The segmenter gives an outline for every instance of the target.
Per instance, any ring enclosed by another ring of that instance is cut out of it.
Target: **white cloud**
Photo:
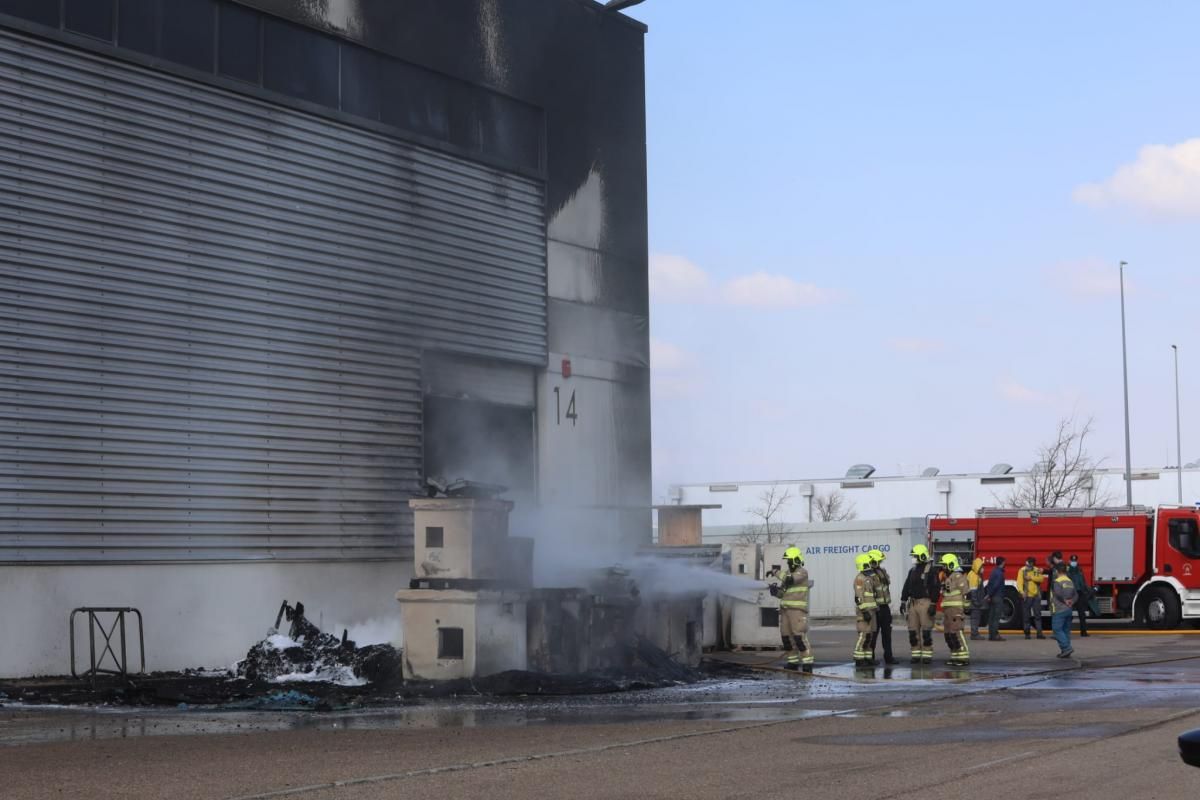
[[[1066,262],[1054,265],[1047,270],[1050,283],[1060,290],[1070,295],[1081,298],[1089,298],[1115,296],[1119,294],[1120,288],[1119,268],[1117,264],[1111,264],[1099,261],[1088,261]],[[1133,289],[1133,284],[1127,275],[1125,285],[1127,294]]]
[[[1174,145],[1148,145],[1141,148],[1135,161],[1119,167],[1113,175],[1101,182],[1081,185],[1074,190],[1073,196],[1076,201],[1096,208],[1127,207],[1154,215],[1177,217],[1200,217],[1200,138],[1193,138]]]
[[[887,344],[889,348],[895,351],[905,353],[925,353],[938,352],[944,350],[946,345],[944,341],[936,339],[916,337],[899,337],[888,340]]]
[[[710,289],[710,279],[705,271],[690,261],[680,256],[663,254],[651,254],[649,262],[649,289],[652,297],[661,300],[677,302],[703,300],[708,296]]]
[[[679,371],[687,368],[692,362],[691,355],[680,347],[671,343],[651,337],[650,342],[650,366],[653,371]]]
[[[649,263],[649,289],[653,299],[665,302],[687,302],[771,309],[786,309],[820,305],[835,301],[840,297],[839,292],[796,280],[785,275],[758,272],[733,278],[715,287],[708,273],[691,261],[681,256],[665,254],[652,254]]]
[[[732,279],[722,287],[721,297],[724,301],[735,306],[758,308],[794,308],[819,305],[833,301],[837,295],[833,292],[810,283],[799,282],[787,276],[757,272],[753,274]]]

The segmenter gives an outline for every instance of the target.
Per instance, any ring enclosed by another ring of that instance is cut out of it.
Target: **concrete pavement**
[[[1181,636],[1094,636],[1077,643],[1078,661],[1057,661],[1053,642],[974,642],[975,665],[965,674],[937,665],[927,674],[904,667],[865,674],[846,665],[852,632],[825,625],[813,632],[819,672],[813,679],[772,672],[659,691],[561,700],[495,701],[469,698],[362,714],[230,714],[208,709],[150,713],[0,708],[0,797],[128,797],[477,798],[764,797],[786,792],[837,798],[959,798],[985,792],[990,796],[1045,798],[1055,778],[1090,798],[1191,798],[1200,790],[1200,770],[1183,766],[1175,752],[1174,736],[1200,724],[1200,638]],[[778,657],[757,653],[737,656],[771,667]]]

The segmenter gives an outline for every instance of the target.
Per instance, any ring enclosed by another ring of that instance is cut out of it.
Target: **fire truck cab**
[[[1049,554],[1060,550],[1066,560],[1075,554],[1094,593],[1101,617],[1131,618],[1153,628],[1175,628],[1184,620],[1200,621],[1200,510],[1190,506],[1164,506],[1154,510],[1145,507],[1029,510],[980,509],[974,518],[932,517],[929,522],[931,542],[952,533],[957,539],[974,538],[974,554],[992,566],[1001,555],[1005,558],[1007,584],[1001,625],[1020,623],[1020,599],[1016,587],[1016,572],[1031,555],[1039,567],[1047,571]]]

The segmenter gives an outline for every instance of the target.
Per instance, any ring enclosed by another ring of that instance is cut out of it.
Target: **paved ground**
[[[943,668],[856,671],[839,658],[850,649],[852,632],[834,625],[813,632],[819,674],[809,679],[773,671],[659,691],[563,700],[493,701],[473,698],[357,714],[228,713],[205,709],[151,713],[105,710],[0,708],[0,798],[272,797],[327,798],[626,798],[757,798],[799,794],[832,798],[961,798],[987,792],[988,797],[1195,798],[1200,791],[1200,771],[1178,761],[1174,739],[1181,730],[1200,726],[1200,636],[1094,636],[1077,642],[1077,661],[1057,661],[1053,643],[1011,638],[1002,643],[974,642],[975,665],[968,671]],[[770,669],[778,659],[758,653],[730,657]],[[1055,780],[1070,788],[1056,793]]]

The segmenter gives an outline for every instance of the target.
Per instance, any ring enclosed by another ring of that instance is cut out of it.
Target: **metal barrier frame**
[[[128,607],[81,607],[73,610],[70,615],[70,642],[71,676],[77,679],[90,677],[94,685],[97,675],[105,674],[127,678],[129,674],[125,618],[127,613],[137,614],[140,663],[139,675],[145,673],[144,630],[142,614],[139,609]],[[81,613],[88,613],[90,656],[90,669],[81,675],[76,670],[75,625],[76,616]],[[110,613],[116,614],[111,626],[106,629],[103,622],[96,615]],[[98,627],[103,637],[104,645],[98,659],[96,652],[96,631]],[[120,658],[113,648],[112,638],[119,628],[120,634]],[[100,666],[107,655],[111,655],[116,669],[105,669]]]

